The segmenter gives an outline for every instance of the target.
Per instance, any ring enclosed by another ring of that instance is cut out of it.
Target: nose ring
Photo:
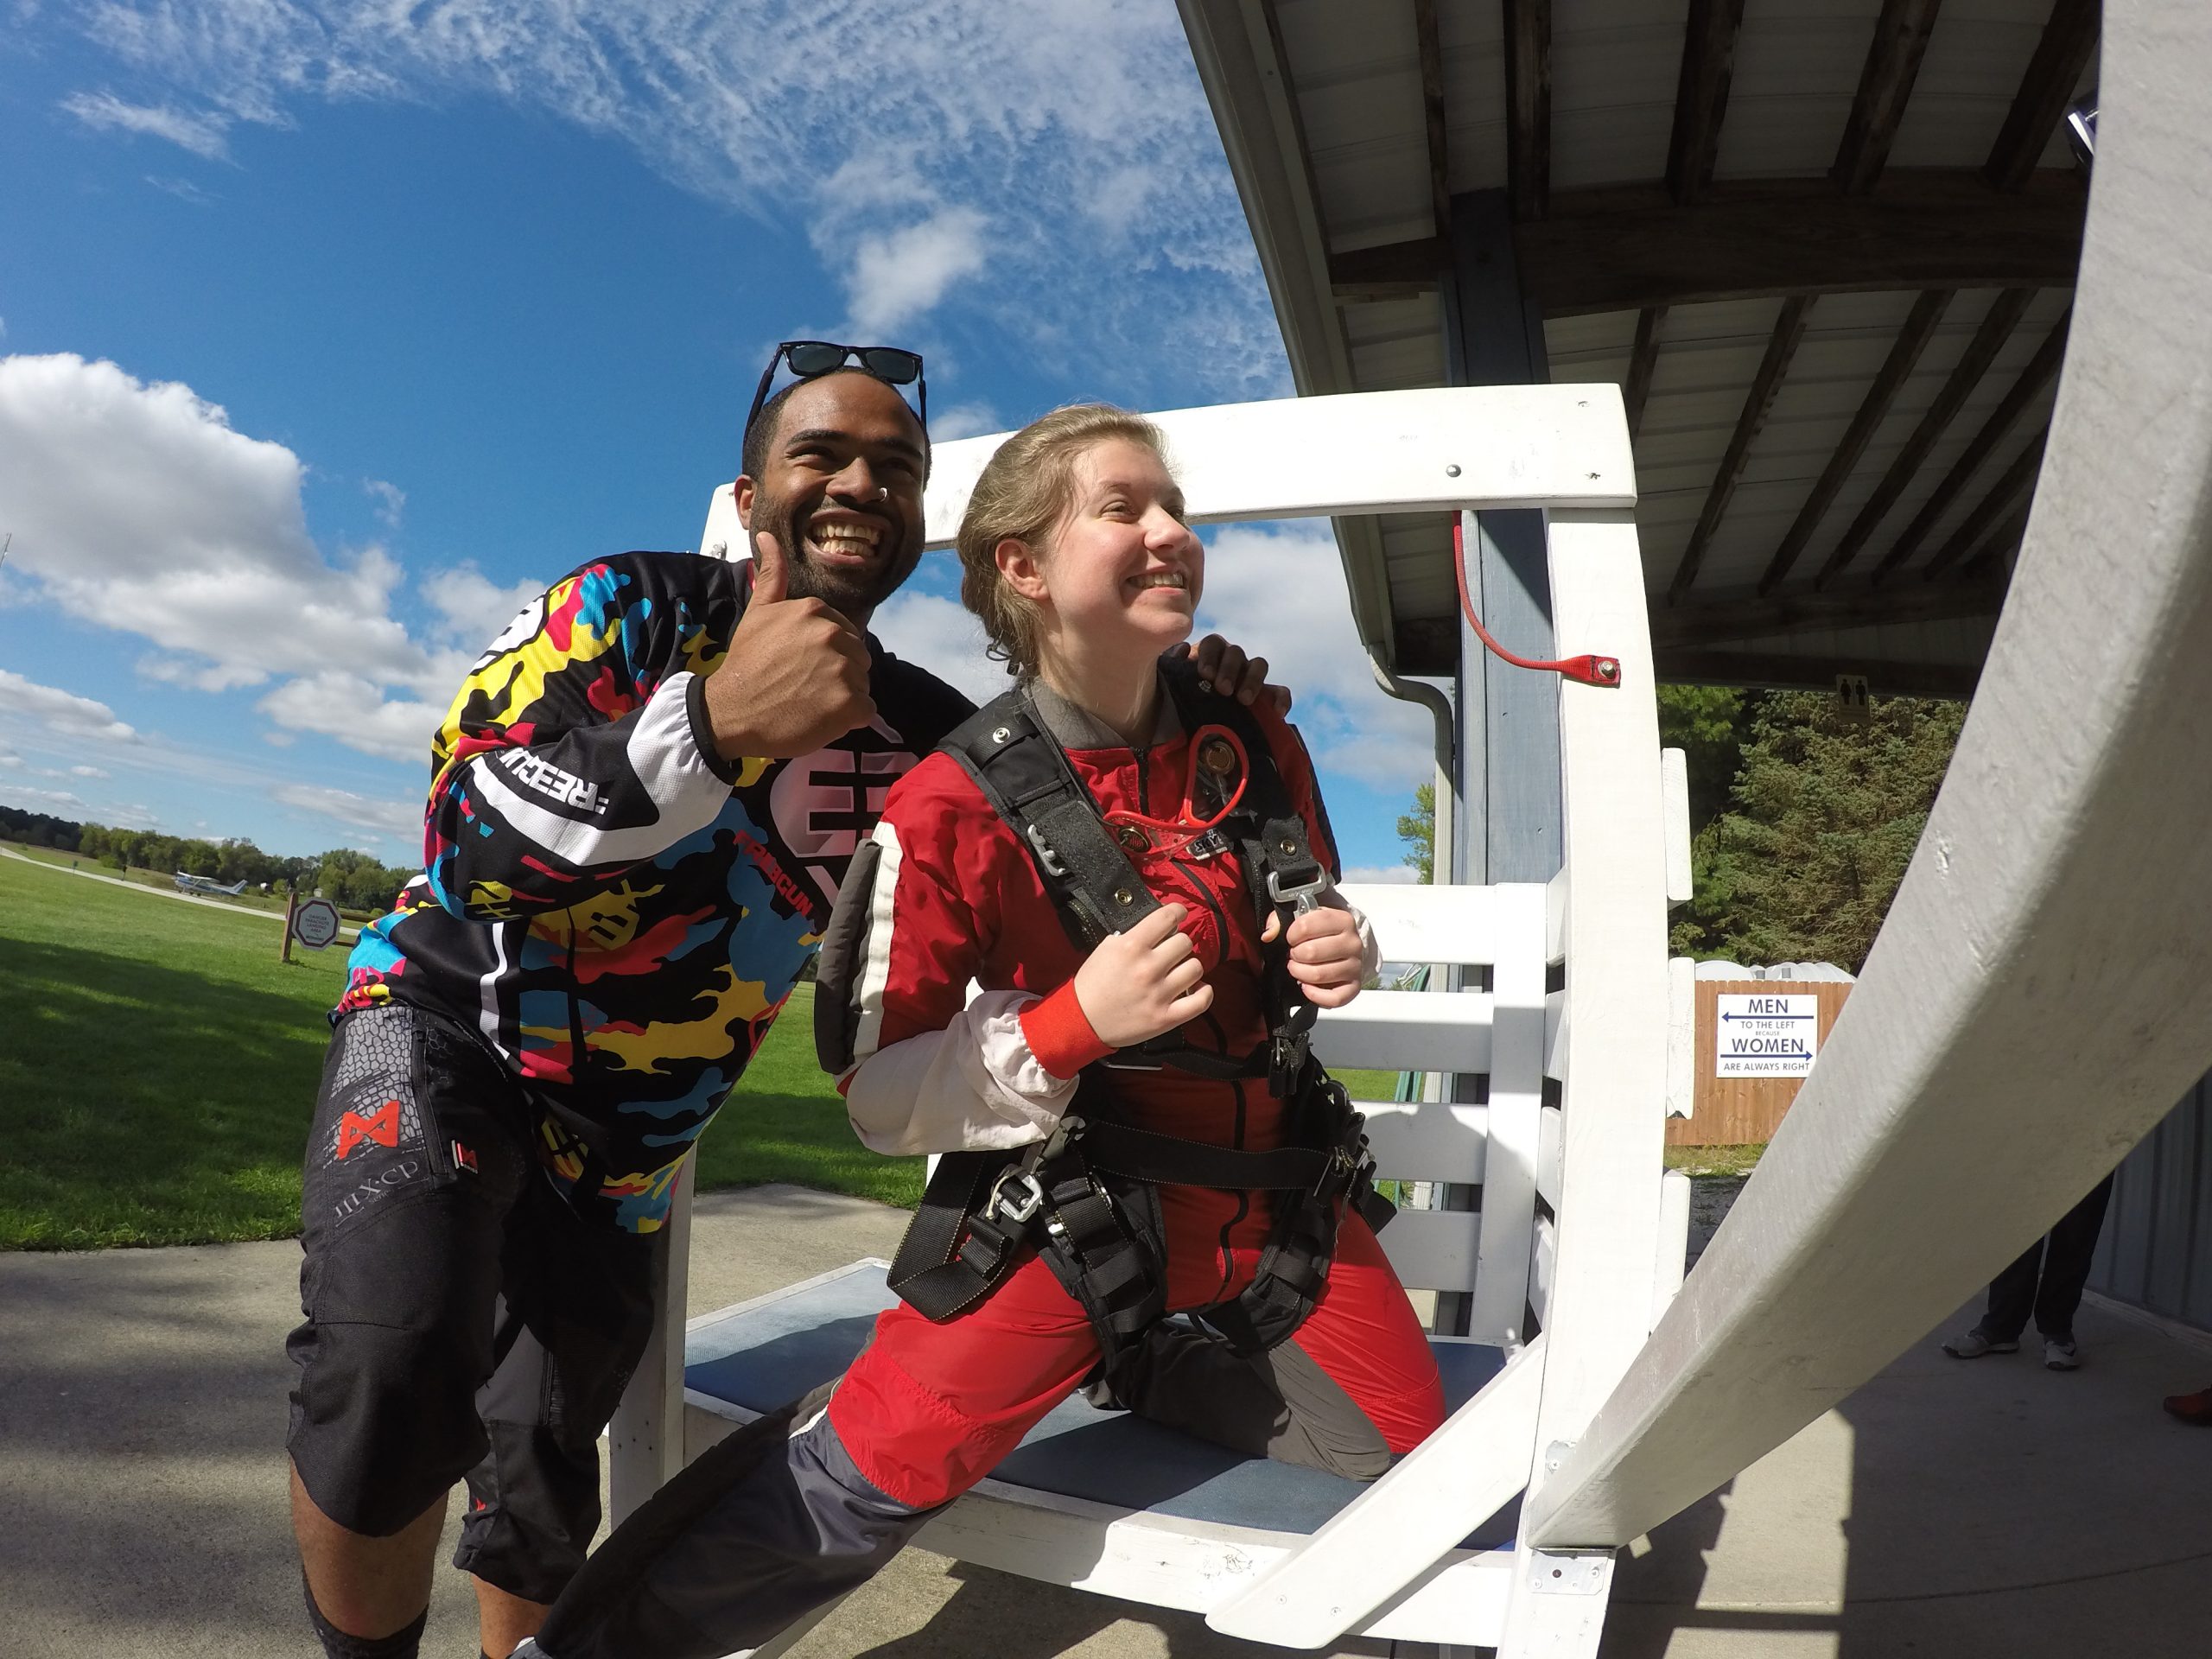
[[[887,500],[888,493],[887,486],[878,486],[875,492],[875,496],[878,500]]]

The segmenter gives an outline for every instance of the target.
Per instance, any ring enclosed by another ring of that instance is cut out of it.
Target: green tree
[[[1725,810],[1740,762],[1742,744],[1758,696],[1736,688],[1688,685],[1662,685],[1656,690],[1662,747],[1681,748],[1686,753],[1691,827],[1694,834]]]
[[[1707,824],[1694,842],[1694,897],[1674,928],[1675,947],[1688,954],[1732,956],[1753,963],[1825,958],[1855,971],[1862,965],[1921,834],[1965,718],[1964,704],[1920,699],[1885,699],[1863,717],[1846,713],[1825,693],[1769,693],[1755,698],[1727,811]]]
[[[1416,870],[1423,885],[1433,883],[1435,830],[1434,785],[1430,781],[1415,786],[1414,812],[1398,817],[1395,832],[1408,848],[1401,861]]]

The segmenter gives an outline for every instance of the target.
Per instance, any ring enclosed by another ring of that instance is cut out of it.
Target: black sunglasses
[[[829,374],[856,363],[861,371],[892,386],[916,385],[918,395],[918,416],[926,431],[926,382],[919,353],[889,346],[855,346],[817,340],[787,340],[779,344],[760,378],[743,430],[748,434],[766,401],[778,367],[786,362],[800,382]]]

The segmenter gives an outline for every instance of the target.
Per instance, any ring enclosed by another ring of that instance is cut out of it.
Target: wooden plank
[[[1479,1253],[1471,1278],[1457,1282],[1428,1281],[1431,1288],[1471,1288],[1467,1334],[1479,1340],[1514,1346],[1526,1338],[1525,1308],[1541,1146],[1547,1004],[1544,952],[1545,893],[1540,886],[1523,884],[1497,888],[1500,958],[1492,969],[1493,1020],[1482,1203],[1478,1221]]]
[[[1869,499],[1822,565],[1814,585],[1822,587],[1853,559],[1913,477],[2011,334],[2032,297],[2032,289],[2010,289],[1995,298],[1951,374]]]
[[[1667,1125],[1667,1145],[1702,1147],[1762,1144],[1771,1140],[1805,1080],[1796,1078],[1724,1078],[1714,1076],[1719,1049],[1717,1008],[1720,995],[1809,995],[1817,998],[1816,1049],[1823,1047],[1853,988],[1848,982],[1695,981],[1695,1077],[1693,1114],[1687,1119],[1671,1119]]]
[[[1796,296],[1783,302],[1764,359],[1748,391],[1735,429],[1707,497],[1706,503],[1669,588],[1669,603],[1678,600],[1695,580],[1707,546],[1724,518],[1752,444],[1764,423],[1806,327],[1808,315],[1814,302],[1809,297]]]
[[[1423,107],[1427,162],[1434,234],[1440,240],[1448,236],[1451,220],[1448,175],[1448,136],[1443,67],[1435,0],[1414,0],[1414,16]]]
[[[1512,216],[1517,221],[1544,219],[1548,210],[1552,115],[1551,42],[1553,0],[1504,0],[1503,24],[1506,51],[1508,188]],[[1416,0],[1416,8],[1428,6],[1433,29],[1433,0]]]
[[[1406,1209],[1381,1236],[1383,1249],[1402,1283],[1408,1288],[1460,1292],[1478,1282],[1479,1240],[1483,1211]],[[1497,1341],[1478,1326],[1469,1334],[1484,1341]]]
[[[1495,962],[1504,945],[1499,930],[1497,887],[1464,885],[1439,887],[1400,883],[1354,883],[1344,884],[1339,890],[1344,899],[1366,916],[1379,942],[1383,959],[1395,963],[1486,965]]]
[[[1321,1011],[1312,1038],[1314,1052],[1332,1069],[1352,1068],[1485,1073],[1491,1069],[1491,1000],[1487,995],[1471,992],[1440,993],[1376,990],[1366,992],[1345,1007]]]
[[[1889,662],[1860,657],[1809,656],[1677,646],[1656,655],[1656,668],[1662,683],[1832,691],[1838,675],[1865,675],[1875,695],[1965,698],[1973,695],[1981,671],[1975,665],[1921,662]]]
[[[1929,532],[1949,508],[1961,489],[2025,410],[2057,374],[2063,356],[2071,311],[2062,316],[1973,440],[1875,569],[1874,576],[1878,582],[1916,552]]]
[[[1366,1135],[1382,1178],[1478,1185],[1483,1181],[1488,1130],[1488,1109],[1484,1105],[1431,1101],[1408,1103],[1354,1102],[1354,1107],[1366,1117]],[[1464,1283],[1447,1287],[1464,1289]]]
[[[1547,218],[1515,224],[1511,233],[1524,291],[1547,318],[1788,294],[2069,284],[2078,263],[2087,193],[2076,177],[2039,178],[2017,195],[1993,195],[1976,170],[1917,170],[1887,177],[1869,194],[1840,195],[1827,181],[1732,181],[1711,187],[1693,207],[1675,205],[1661,189],[1642,185],[1551,192]],[[1452,257],[1443,239],[1428,237],[1328,255],[1329,278],[1339,298],[1404,297],[1435,289]]]
[[[2044,32],[1983,170],[1989,185],[2000,191],[2016,191],[2027,183],[2056,127],[2098,41],[2101,10],[2100,0],[2055,0]]]
[[[1911,93],[1942,0],[1885,0],[1862,72],[1861,79],[1830,176],[1847,193],[1864,192],[1879,177]]]
[[[1662,649],[1707,647],[1735,639],[1757,639],[1878,625],[1996,614],[2001,608],[2005,589],[2003,582],[1958,581],[1929,587],[1874,587],[1867,581],[1848,579],[1825,591],[1796,588],[1766,597],[1737,596],[1656,611],[1652,625],[1655,646]]]
[[[1304,1548],[1269,1563],[1208,1614],[1208,1625],[1224,1634],[1283,1647],[1311,1649],[1325,1645],[1416,1580],[1520,1491],[1526,1481],[1543,1380],[1546,1338],[1541,1337],[1509,1359],[1503,1370],[1439,1429],[1314,1533]],[[1495,1642],[1496,1632],[1470,1630],[1458,1639]]]
[[[685,1462],[683,1397],[683,1376],[689,1254],[696,1159],[687,1155],[677,1175],[663,1228],[656,1270],[654,1329],[608,1425],[610,1520],[617,1526],[679,1471]]]
[[[2047,426],[2032,439],[1945,543],[1923,568],[1923,573],[1931,582],[1971,550],[1978,549],[1997,527],[2013,513],[2022,499],[2031,493],[2039,472],[2049,433]]]
[[[1745,0],[1689,0],[1666,174],[1669,194],[1678,205],[1694,203],[1711,184],[1732,73],[1733,55],[1742,22]]]
[[[1763,595],[1770,592],[1788,574],[1821,522],[1917,363],[1955,292],[1946,289],[1924,291],[1916,300],[1889,353],[1858,409],[1850,425],[1760,579],[1757,591]]]
[[[1164,411],[1149,416],[1167,437],[1192,519],[1202,522],[1494,507],[1621,508],[1634,504],[1633,458],[1614,386],[1498,385],[1344,394]],[[935,445],[925,505],[927,545],[949,546],[976,478],[1006,433]]]
[[[1659,328],[1667,314],[1666,307],[1647,307],[1639,312],[1627,375],[1624,385],[1624,403],[1631,438],[1639,433],[1660,347]]]

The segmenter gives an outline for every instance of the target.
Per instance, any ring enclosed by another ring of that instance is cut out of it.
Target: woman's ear
[[[1049,587],[1045,578],[1043,562],[1027,543],[1012,537],[1001,539],[995,550],[995,562],[1002,579],[1015,594],[1035,604],[1049,598]]]

